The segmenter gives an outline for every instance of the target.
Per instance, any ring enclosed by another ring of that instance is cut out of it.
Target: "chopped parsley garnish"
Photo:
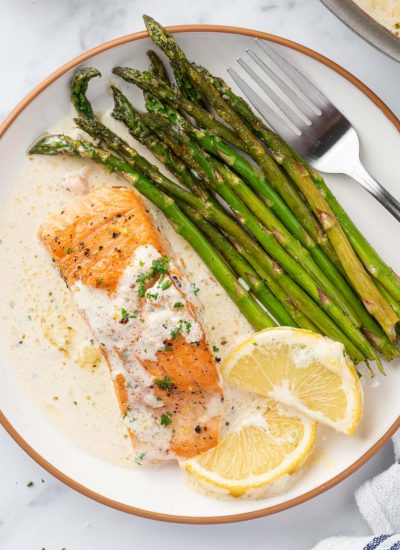
[[[154,293],[148,292],[146,293],[146,297],[152,299],[157,300],[158,296],[158,293]]]
[[[172,388],[173,386],[173,384],[172,380],[168,377],[166,376],[162,379],[155,380],[155,382],[159,388],[167,390]]]
[[[165,275],[167,273],[170,260],[166,255],[159,260],[153,260],[152,265],[152,276],[154,276],[158,273]]]
[[[30,482],[28,482],[26,486],[28,487],[32,487],[34,484],[33,480],[32,482],[31,480]]]
[[[73,252],[73,248],[68,247],[66,250],[67,255],[68,254],[71,254]]]
[[[171,414],[169,413],[165,414],[162,414],[160,418],[160,422],[162,426],[168,427],[172,422]]]
[[[78,404],[78,403],[75,399],[73,402],[75,406]]]
[[[139,297],[145,297],[145,286],[146,282],[153,278],[158,274],[161,274],[161,281],[168,270],[169,261],[169,257],[165,256],[159,260],[153,260],[150,273],[146,274],[139,274],[136,280],[137,286],[137,293]]]
[[[193,283],[190,283],[190,289],[195,296],[197,296],[198,293],[200,289]]]
[[[136,280],[137,286],[137,293],[139,297],[144,297],[145,295],[145,284],[146,282],[149,278],[149,276],[145,274],[139,274]]]
[[[214,344],[212,348],[214,352],[219,352],[220,351],[218,347],[216,346]]]
[[[165,279],[161,285],[161,289],[164,291],[171,287],[172,284],[170,280],[168,279],[166,279],[166,281]]]
[[[105,279],[101,278],[97,280],[97,284],[98,286],[102,286],[104,282],[104,280]]]
[[[165,346],[165,347],[161,349],[161,351],[170,352],[174,351],[172,350],[174,349],[170,346]]]
[[[189,334],[192,326],[192,322],[190,321],[183,321],[184,326],[185,324],[186,333]]]
[[[172,340],[175,340],[182,331],[182,323],[181,325],[172,330],[170,334]]]
[[[144,266],[144,263],[141,259],[139,262],[139,266],[141,267]]]
[[[173,305],[174,308],[176,309],[180,309],[180,310],[184,308],[184,304],[181,302],[175,302]]]
[[[195,341],[191,342],[191,344],[197,346],[195,347],[199,347],[200,344],[199,341]]]
[[[135,458],[135,462],[140,466],[145,456],[145,453],[143,452],[139,453],[138,453]]]
[[[124,324],[129,322],[129,315],[128,311],[124,308],[122,308],[121,311],[121,316],[120,323]]]

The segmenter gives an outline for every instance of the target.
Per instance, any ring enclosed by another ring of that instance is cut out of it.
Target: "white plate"
[[[36,460],[52,473],[76,489],[104,503],[129,512],[157,519],[185,522],[226,522],[252,518],[285,509],[318,494],[350,474],[378,450],[400,424],[400,368],[394,364],[386,367],[387,378],[380,377],[376,388],[365,376],[363,382],[365,393],[365,415],[356,437],[350,438],[325,430],[320,431],[317,453],[302,477],[284,494],[260,501],[218,501],[198,495],[184,483],[179,469],[171,464],[159,469],[132,471],[109,464],[83,452],[63,437],[25,395],[19,385],[3,351],[0,349],[1,384],[0,389],[1,421],[17,442]],[[357,128],[361,137],[363,159],[370,170],[394,195],[400,198],[400,191],[396,189],[400,143],[395,117],[368,89],[332,62],[300,46],[270,35],[235,28],[197,26],[174,28],[181,33],[178,38],[190,58],[205,65],[217,74],[225,75],[228,66],[251,45],[255,36],[272,40],[279,44],[278,48],[331,98]],[[100,69],[104,77],[91,84],[91,95],[97,108],[110,107],[110,99],[105,90],[105,80],[115,65],[133,65],[144,69],[147,63],[145,53],[151,44],[144,32],[111,42],[84,54],[60,69],[31,93],[8,118],[0,131],[4,135],[0,143],[1,198],[25,159],[26,150],[37,137],[70,112],[68,84],[74,69],[80,63],[90,64]],[[349,179],[341,176],[333,176],[326,179],[361,230],[389,263],[400,272],[400,258],[395,254],[400,238],[400,226],[376,201]]]

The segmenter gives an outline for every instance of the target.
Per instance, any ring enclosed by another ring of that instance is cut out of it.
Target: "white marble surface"
[[[37,83],[60,65],[79,53],[102,42],[144,28],[140,17],[143,12],[156,16],[163,24],[204,23],[236,25],[259,29],[293,39],[323,53],[348,69],[376,92],[396,114],[400,116],[399,65],[382,55],[351,32],[337,20],[316,0],[205,0],[201,2],[174,0],[2,0],[0,4],[0,74],[4,74],[0,105],[0,120]],[[321,538],[338,534],[368,534],[368,528],[358,513],[354,502],[353,493],[360,483],[389,465],[392,458],[390,443],[353,476],[328,492],[301,506],[277,515],[245,523],[217,526],[193,526],[165,524],[130,516],[105,507],[73,491],[52,477],[23,452],[2,429],[0,435],[0,550],[110,550],[144,550],[157,548],[174,549],[220,548],[282,550],[307,550]]]

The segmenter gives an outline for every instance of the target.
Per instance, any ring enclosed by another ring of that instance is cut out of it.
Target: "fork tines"
[[[322,114],[333,114],[335,109],[326,97],[303,75],[285,59],[264,41],[256,39],[255,43],[268,55],[268,59],[274,63],[287,78],[287,82],[281,78],[277,72],[252,49],[247,49],[247,54],[267,77],[273,81],[280,91],[280,95],[242,58],[237,59],[238,63],[247,74],[261,89],[269,98],[276,109],[272,109],[258,93],[230,67],[228,72],[234,81],[257,110],[276,132],[281,134],[283,138],[290,141],[296,136],[307,134],[311,136]]]

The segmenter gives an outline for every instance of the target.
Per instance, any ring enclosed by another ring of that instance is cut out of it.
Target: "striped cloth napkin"
[[[355,495],[356,501],[360,511],[372,530],[373,536],[359,537],[335,537],[323,540],[311,550],[400,550],[400,431],[398,431],[393,438],[395,462],[390,468],[373,479],[366,482],[359,488]]]

